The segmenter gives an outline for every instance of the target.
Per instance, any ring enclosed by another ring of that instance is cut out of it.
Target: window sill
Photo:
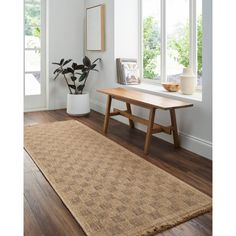
[[[126,87],[134,89],[140,91],[156,95],[159,95],[171,98],[177,98],[181,100],[196,101],[201,102],[202,100],[202,92],[198,90],[192,95],[185,95],[180,92],[169,92],[164,89],[161,84],[154,84],[146,83],[142,82],[141,84],[137,85],[123,85],[119,84],[120,87]]]

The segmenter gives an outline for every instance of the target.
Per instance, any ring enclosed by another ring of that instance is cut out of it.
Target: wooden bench
[[[157,133],[163,132],[169,134],[169,135],[173,134],[174,145],[176,148],[179,147],[179,142],[177,126],[176,119],[175,109],[189,107],[193,106],[193,104],[171,99],[136,91],[123,88],[107,88],[97,90],[98,92],[103,93],[107,95],[107,101],[105,117],[103,131],[106,135],[108,129],[109,119],[112,116],[121,115],[128,118],[130,127],[134,129],[134,122],[137,122],[147,126],[147,131],[144,149],[144,154],[148,154],[150,145],[151,139],[152,134]],[[165,126],[158,124],[154,124],[155,112],[157,109],[168,110],[170,111],[171,124],[169,126]],[[131,104],[149,109],[150,111],[148,120],[139,117],[132,114]],[[127,110],[122,110],[114,108],[112,112],[110,111],[112,99],[120,100],[126,103]]]

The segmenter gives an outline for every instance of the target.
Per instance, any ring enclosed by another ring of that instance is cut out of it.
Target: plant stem
[[[81,95],[85,86],[85,84],[87,80],[89,73],[88,73],[84,81],[83,85],[83,89],[81,91]]]
[[[63,75],[65,80],[67,84],[70,94],[73,94],[70,87],[69,86],[68,80],[67,79],[64,73]],[[63,71],[63,66],[61,66],[61,71]]]
[[[75,94],[79,94],[78,93],[77,89],[76,84],[74,79],[73,81],[75,88]],[[74,78],[75,74],[75,73],[72,74]]]
[[[70,87],[69,88],[69,84],[67,79],[64,73],[64,78],[66,82],[70,92],[70,94],[73,94]]]
[[[75,81],[73,81],[75,88],[75,94],[78,94]]]

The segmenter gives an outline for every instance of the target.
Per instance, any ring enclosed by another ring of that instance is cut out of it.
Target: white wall
[[[109,87],[117,87],[116,78],[115,57],[137,57],[138,53],[138,0],[87,0],[84,6],[88,7],[102,3],[106,5],[106,52],[85,52],[90,58],[102,57],[103,63],[100,73],[91,75],[87,88],[90,92],[91,98],[91,105],[93,109],[101,112],[105,112],[105,96],[96,92],[96,88]],[[194,102],[194,107],[177,111],[177,117],[181,141],[181,145],[187,149],[211,159],[212,157],[212,28],[212,0],[207,1],[203,1],[203,98],[202,102]],[[169,115],[167,112],[157,111],[156,121],[165,124],[169,122]],[[133,112],[146,118],[148,114],[146,110],[135,107]],[[162,139],[172,142],[171,136],[163,135],[159,135]],[[114,102],[113,105],[121,108],[125,106],[118,102]],[[120,120],[127,123],[127,119],[117,118]],[[142,125],[137,127],[141,129],[145,129]]]
[[[124,57],[129,58],[138,58],[138,50],[139,46],[138,33],[138,10],[139,12],[138,4],[139,0],[117,0],[115,1],[114,2],[114,6],[115,28],[115,33],[114,37],[115,43],[115,58],[120,58]]]
[[[97,88],[100,88],[114,86],[114,79],[116,74],[115,69],[114,43],[114,2],[110,0],[85,0],[85,6],[86,8],[97,5],[101,4],[105,4],[105,52],[97,52],[85,51],[86,55],[92,60],[98,58],[102,58],[102,63],[98,65],[99,73],[93,72],[90,75],[86,85],[85,90],[90,91],[90,98],[92,102],[92,107],[96,106],[96,104],[105,104],[105,97],[99,95],[96,91]],[[96,107],[95,110],[99,110]]]
[[[61,78],[58,78],[55,82],[52,78],[53,72],[55,70],[55,66],[52,65],[52,62],[57,62],[63,57],[68,59],[71,58],[81,64],[84,53],[84,17],[85,13],[84,8],[84,0],[48,0],[47,3],[47,43],[48,47],[47,52],[48,53],[47,58],[47,73],[48,95],[48,108],[53,109],[66,108],[66,98],[68,91],[65,81]]]

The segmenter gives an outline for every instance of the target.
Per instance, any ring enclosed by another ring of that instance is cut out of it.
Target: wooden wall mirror
[[[100,5],[92,7],[86,9],[86,44],[87,50],[92,51],[104,51],[105,49],[105,6],[103,5]]]

